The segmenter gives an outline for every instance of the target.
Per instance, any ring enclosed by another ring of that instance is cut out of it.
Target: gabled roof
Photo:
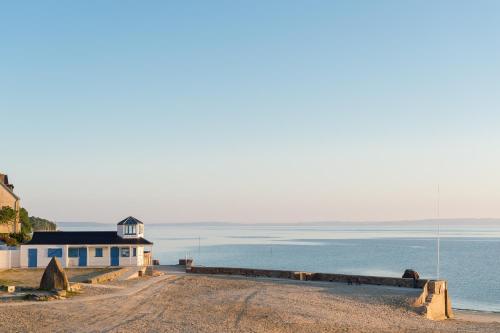
[[[5,185],[3,181],[0,181],[0,186],[3,188],[9,193],[17,200],[21,200],[20,199],[6,184]]]
[[[142,224],[144,223],[135,218],[131,216],[128,217],[118,223],[118,225],[131,225]]]
[[[30,242],[26,243],[29,245],[111,245],[115,244],[134,245],[152,245],[153,243],[143,238],[122,238],[118,236],[116,231],[88,231],[66,232],[56,231],[54,232],[34,232],[33,236]]]

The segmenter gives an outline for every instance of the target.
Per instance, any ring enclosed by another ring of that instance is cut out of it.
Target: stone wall
[[[125,268],[118,268],[116,269],[112,269],[109,271],[104,273],[97,276],[95,276],[84,281],[86,283],[94,284],[99,283],[116,280],[118,278],[123,274],[129,270]]]
[[[418,280],[416,284],[412,279],[407,279],[388,277],[367,276],[324,273],[319,273],[292,271],[245,268],[217,267],[210,267],[192,266],[190,271],[191,273],[206,274],[213,274],[236,275],[258,277],[264,277],[281,278],[301,280],[317,281],[340,282],[358,284],[382,285],[412,288],[422,288],[428,280]]]

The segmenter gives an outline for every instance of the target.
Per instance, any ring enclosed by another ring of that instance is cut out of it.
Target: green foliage
[[[19,233],[13,233],[9,234],[10,238],[15,240],[16,243],[22,243],[29,240],[30,238],[29,234]]]
[[[45,219],[37,217],[30,217],[28,211],[24,208],[19,209],[19,219],[21,223],[21,232],[19,233],[4,234],[0,235],[0,239],[9,246],[15,246],[29,240],[33,231],[53,231],[57,230],[57,226],[55,223]],[[15,221],[16,215],[16,211],[10,207],[5,206],[0,209],[0,223],[9,223]]]
[[[57,230],[57,226],[55,223],[45,219],[37,217],[33,217],[28,218],[30,219],[30,223],[33,231],[55,231]]]
[[[32,227],[30,219],[28,212],[25,208],[21,208],[19,214],[21,225],[21,233],[25,235],[27,235],[31,233],[32,231]]]
[[[12,208],[8,206],[5,206],[0,209],[0,224],[4,224],[9,223],[14,221],[16,217],[16,211]]]
[[[18,245],[19,242],[14,238],[10,237],[11,236],[7,234],[4,234],[0,235],[0,240],[6,244],[8,246],[14,246]]]

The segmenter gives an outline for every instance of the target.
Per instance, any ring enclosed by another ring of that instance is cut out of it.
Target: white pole
[[[437,210],[437,257],[437,279],[441,278],[440,277],[440,219],[440,187],[438,184],[438,191]]]

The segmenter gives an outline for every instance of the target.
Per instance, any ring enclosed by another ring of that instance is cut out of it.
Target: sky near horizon
[[[500,1],[184,1],[13,1],[0,3],[0,95],[1,137],[0,172],[8,173],[25,207],[34,215],[61,221],[113,222],[131,214],[147,222],[229,221],[234,222],[293,222],[347,220],[381,220],[435,218],[438,183],[441,187],[441,217],[500,217]]]

